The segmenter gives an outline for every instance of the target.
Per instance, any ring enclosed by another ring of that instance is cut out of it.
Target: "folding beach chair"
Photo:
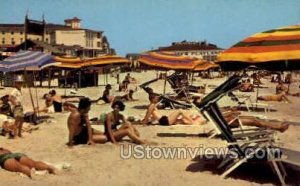
[[[182,101],[178,101],[171,98],[171,95],[165,94],[166,95],[155,93],[153,91],[153,94],[160,97],[160,102],[163,106],[164,104],[164,108],[168,107],[172,109],[178,109],[180,108],[185,109],[193,107],[191,105],[191,104],[186,103]],[[159,79],[157,78],[152,80],[151,80],[140,85],[140,89],[141,87],[145,92],[149,93],[147,91],[148,84],[149,86],[152,82],[153,83]]]
[[[249,162],[269,162],[274,171],[277,175],[282,185],[285,185],[285,178],[287,174],[283,165],[282,164],[282,151],[274,145],[275,140],[273,134],[268,131],[257,131],[246,133],[241,133],[237,135],[229,128],[228,124],[222,115],[216,102],[239,85],[240,77],[238,76],[232,76],[225,82],[218,87],[204,98],[201,103],[196,106],[215,124],[215,125],[221,133],[222,137],[226,140],[229,152],[229,156],[224,159],[218,167],[220,169],[225,169],[221,176],[223,179],[227,176],[234,170],[242,164]],[[260,156],[261,153],[265,153],[263,157]]]
[[[234,92],[230,92],[229,91],[228,96],[232,98],[230,99],[238,103],[238,107],[245,106],[248,112],[252,112],[259,108],[263,108],[265,112],[265,113],[270,112],[270,108],[272,105],[265,103],[255,102],[251,100],[251,96],[249,95],[238,96],[233,93]]]
[[[205,91],[205,87],[198,86],[188,85],[188,83],[186,75],[180,72],[175,72],[175,73],[167,77],[167,79],[166,79],[178,97],[184,97],[189,98],[191,95],[191,93],[195,93],[193,95],[196,93],[200,93],[200,92],[204,93]]]

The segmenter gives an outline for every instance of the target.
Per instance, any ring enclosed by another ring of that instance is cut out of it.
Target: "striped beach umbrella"
[[[150,67],[159,69],[176,70],[192,70],[198,65],[204,62],[196,58],[193,58],[185,56],[177,55],[176,53],[172,52],[147,52],[149,53],[141,54],[138,60],[140,63],[146,65]]]
[[[55,57],[55,61],[58,62],[60,62],[61,63],[55,66],[63,68],[77,69],[85,67],[96,66],[116,65],[129,64],[130,62],[125,58],[120,56],[114,55],[106,55],[104,56],[100,56],[95,58],[87,59],[81,59],[77,57],[76,58],[64,57]]]
[[[205,62],[203,63],[202,63],[198,65],[194,68],[194,71],[204,71],[216,68],[220,67],[219,66],[219,65],[212,62]]]
[[[4,59],[4,60],[0,62],[0,71],[7,72],[22,70],[26,68],[34,68],[32,67],[39,68],[43,68],[43,66],[48,66],[55,62],[52,55],[43,53],[39,51],[19,51],[14,55]]]
[[[227,70],[237,70],[245,68],[251,65],[254,65],[260,68],[264,69],[277,71],[290,70],[295,70],[300,69],[300,25],[293,25],[291,26],[283,27],[262,32],[253,35],[239,42],[219,55],[217,63],[221,65],[222,69]]]

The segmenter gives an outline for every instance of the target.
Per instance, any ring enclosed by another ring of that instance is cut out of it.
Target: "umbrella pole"
[[[191,85],[193,85],[194,76],[194,72],[190,72],[192,73],[192,76]]]
[[[291,70],[291,75],[290,80],[288,86],[287,94],[289,94],[290,86],[292,82],[292,78],[293,80],[292,76],[292,72]]]
[[[66,97],[67,81],[67,77],[66,73],[67,75],[67,70],[64,70],[64,81],[65,79],[64,88],[64,96]]]
[[[165,75],[164,79],[165,79],[164,83],[164,87],[163,94],[165,95],[166,90],[166,86],[167,76],[167,71],[165,71]]]
[[[30,97],[33,109],[34,111],[35,107],[34,102],[31,90],[29,83],[28,84],[27,72],[26,68],[23,70],[25,70],[24,74],[25,72],[26,81],[27,87],[28,85],[29,93]]]
[[[256,99],[256,109],[257,111],[257,107],[258,103],[257,105],[258,101],[259,89],[260,84],[259,86],[259,81],[257,85]],[[257,73],[257,77],[258,79],[258,74],[259,70]]]
[[[35,86],[36,76],[35,78],[35,73],[33,70],[33,76],[34,80],[33,85],[35,89],[36,98],[37,108],[39,109],[38,95],[37,87]],[[37,116],[39,116],[39,111],[37,111]]]

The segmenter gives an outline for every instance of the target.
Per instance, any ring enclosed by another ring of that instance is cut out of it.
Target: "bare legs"
[[[92,138],[95,143],[103,143],[107,142],[107,138],[104,133],[97,130],[93,129],[93,133]]]
[[[183,124],[194,124],[194,121],[192,119],[187,113],[180,109],[181,110],[177,110],[173,112],[168,116],[169,124],[169,125],[173,125],[176,124],[177,121],[179,116],[180,116],[184,117],[182,118]]]
[[[46,170],[51,174],[55,174],[56,172],[55,168],[48,165],[44,163],[39,161],[35,161],[25,156],[23,156],[18,162],[16,159],[12,158],[5,161],[3,168],[6,170],[14,172],[20,172],[26,175],[31,178],[32,178],[33,171],[31,170],[34,168],[37,170]]]
[[[22,137],[22,133],[23,119],[24,121],[23,117],[21,117],[17,116],[15,119],[15,125],[14,123],[13,133],[11,137],[15,138],[18,134],[19,137]]]
[[[120,141],[123,137],[128,136],[134,143],[139,144],[145,144],[145,141],[139,138],[140,135],[135,127],[130,124],[123,124],[118,130],[113,132],[114,138],[118,141]]]
[[[239,116],[239,119],[240,119],[243,124],[243,125],[261,127],[276,130],[283,132],[288,129],[289,125],[289,124],[285,122],[275,121],[271,121],[259,119],[255,117],[251,116]],[[238,116],[236,113],[233,113],[230,115],[225,116],[226,121],[229,122],[233,120],[236,116]],[[237,120],[234,120],[231,126],[238,126],[239,124]]]

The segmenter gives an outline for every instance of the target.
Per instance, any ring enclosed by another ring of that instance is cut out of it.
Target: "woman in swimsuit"
[[[159,101],[159,96],[155,96],[151,98],[151,103],[149,106],[145,116],[142,122],[145,124],[149,123],[149,121],[158,121],[160,125],[166,125],[164,126],[179,124],[177,123],[189,125],[190,124],[202,124],[205,122],[200,119],[200,118],[193,120],[193,118],[186,112],[180,109],[173,112],[167,116],[165,115],[160,114],[157,108],[157,105]]]
[[[56,174],[56,169],[53,167],[48,165],[43,162],[39,161],[35,161],[30,158],[24,154],[20,153],[13,153],[9,150],[8,149],[0,148],[0,166],[4,169],[8,171],[17,172],[19,172],[24,174],[31,178],[33,178],[32,177],[34,173],[34,169],[39,170],[46,170],[51,174]]]
[[[123,138],[127,136],[134,142],[132,143],[141,144],[145,144],[145,140],[140,139],[140,135],[136,128],[130,123],[128,122],[122,114],[120,114],[120,111],[124,111],[125,107],[124,103],[120,101],[115,101],[112,105],[112,109],[114,110],[106,115],[105,124],[105,133],[107,137],[108,141],[110,141],[115,144]],[[120,126],[120,127],[117,126],[121,125]]]

